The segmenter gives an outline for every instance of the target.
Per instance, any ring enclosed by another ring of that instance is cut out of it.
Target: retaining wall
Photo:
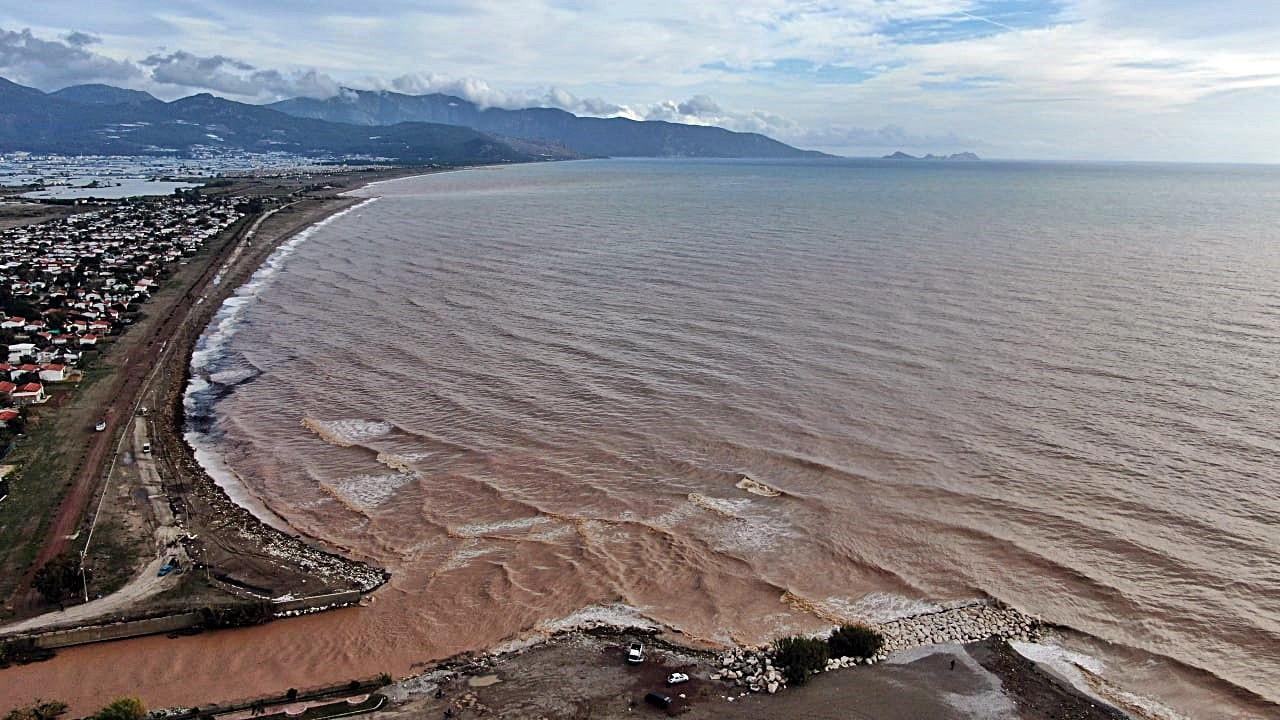
[[[161,617],[71,628],[38,633],[27,633],[0,639],[30,638],[37,648],[52,649],[158,634],[165,634],[192,628],[202,624],[202,615],[198,612],[187,612]],[[273,603],[276,613],[307,611],[315,609],[329,609],[357,603],[363,594],[357,590],[346,591],[283,601]]]

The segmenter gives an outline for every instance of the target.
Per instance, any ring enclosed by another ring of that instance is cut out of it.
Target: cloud
[[[84,47],[93,44],[98,44],[102,42],[101,38],[97,36],[77,31],[74,31],[64,36],[64,40],[70,45],[78,47]]]
[[[0,74],[16,82],[51,89],[59,88],[67,85],[92,82],[126,82],[137,79],[142,73],[134,63],[114,59],[85,49],[85,47],[98,41],[96,37],[75,31],[66,36],[66,42],[55,40],[44,40],[33,35],[29,29],[14,31],[0,29]]]
[[[629,108],[597,98],[582,98],[565,89],[555,87],[519,92],[502,91],[494,88],[486,81],[475,78],[455,78],[445,75],[430,73],[404,75],[385,81],[369,77],[363,84],[365,88],[376,90],[390,90],[406,94],[421,94],[440,93],[456,96],[474,103],[483,108],[488,107],[515,109],[534,107],[548,107],[561,109],[574,113],[605,117],[628,116],[633,113]]]
[[[187,88],[211,90],[245,99],[274,100],[298,96],[320,98],[332,97],[339,92],[341,85],[331,77],[312,69],[285,73],[272,69],[260,69],[249,63],[222,55],[202,57],[183,51],[176,51],[166,54],[153,54],[139,62],[148,69],[153,82]]]

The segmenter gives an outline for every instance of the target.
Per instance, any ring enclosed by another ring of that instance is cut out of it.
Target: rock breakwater
[[[994,636],[1007,641],[1037,641],[1044,636],[1044,626],[1039,620],[992,601],[976,601],[968,604],[951,606],[936,612],[925,613],[868,626],[882,634],[883,644],[876,654],[867,658],[850,657],[830,658],[823,669],[829,671],[861,664],[871,664],[885,660],[894,654],[914,647],[935,644],[977,642]],[[724,681],[750,692],[775,693],[788,685],[784,673],[774,665],[774,655],[771,646],[754,648],[734,648],[721,656],[719,669],[710,674],[710,679]]]

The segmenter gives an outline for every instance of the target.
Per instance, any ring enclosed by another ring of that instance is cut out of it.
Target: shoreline
[[[191,351],[220,311],[226,299],[234,295],[243,282],[250,282],[262,263],[258,265],[244,268],[249,274],[239,276],[248,279],[237,282],[224,281],[219,289],[220,299],[216,301],[210,299],[203,303],[200,309],[205,315],[193,314],[186,324],[195,324],[194,337],[185,354],[177,352],[178,348],[171,348],[171,354],[165,362],[181,362],[185,370],[176,373],[173,365],[168,365],[161,372],[170,378],[177,377],[177,419],[171,427],[165,427],[163,432],[173,434],[177,439],[169,438],[167,442],[175,442],[179,445],[187,445],[189,451],[184,455],[175,455],[175,464],[189,459],[194,467],[187,467],[185,479],[175,484],[188,486],[185,490],[180,490],[180,497],[184,503],[194,495],[202,492],[195,487],[201,483],[196,476],[203,475],[206,482],[220,489],[225,503],[239,508],[239,511],[226,507],[223,515],[217,518],[224,525],[234,525],[244,513],[253,514],[251,510],[241,507],[197,459],[184,437],[185,424],[182,401],[190,381]],[[342,206],[341,198],[330,198],[332,203],[327,211],[314,209],[316,219],[292,231],[273,238],[274,246],[270,248],[262,248],[263,263],[270,258],[279,248],[307,230],[327,221],[338,214],[359,205],[354,203]],[[536,653],[542,643],[553,641],[566,642],[568,638],[594,634],[590,628],[565,631],[554,634],[548,639],[519,650],[509,651],[517,656]],[[322,549],[331,546],[321,538],[308,537],[299,544],[327,553],[340,560],[364,565],[348,557],[344,557],[342,553],[355,554],[343,548]],[[212,507],[221,502],[211,495],[195,501],[203,502]],[[613,626],[610,631],[625,634],[629,629]],[[360,186],[364,188],[390,179],[371,181]],[[496,650],[480,650],[493,655]],[[185,335],[188,329],[185,324],[182,331]],[[283,535],[288,536],[289,532],[284,530]],[[401,177],[420,174],[411,173]]]
[[[359,198],[342,197],[339,193],[375,182],[433,172],[426,168],[395,168],[331,174],[320,195],[306,194],[305,187],[285,196],[280,184],[256,196],[280,201],[302,196],[253,216],[247,215],[209,247],[210,254],[184,269],[175,265],[172,272],[189,275],[168,300],[145,310],[168,329],[151,340],[158,347],[148,370],[133,368],[132,357],[121,358],[119,351],[105,359],[108,377],[123,378],[136,373],[142,382],[132,398],[114,454],[128,456],[130,428],[134,431],[133,453],[136,457],[149,432],[154,453],[147,453],[165,476],[162,489],[172,511],[165,520],[153,502],[145,524],[156,534],[154,552],[151,540],[141,540],[129,554],[130,561],[175,552],[189,565],[208,559],[210,569],[221,557],[230,573],[205,571],[206,580],[220,586],[227,597],[318,595],[354,588],[366,593],[386,582],[387,573],[341,553],[345,551],[317,538],[303,538],[294,528],[272,528],[233,500],[202,467],[184,437],[186,419],[181,399],[189,380],[192,355],[199,340],[224,304],[283,245],[332,217],[361,203]],[[107,602],[154,575],[156,562],[143,562],[126,585],[89,604],[69,606],[74,620],[53,612],[10,620],[0,632],[30,634],[53,628],[81,627],[188,611],[208,600],[200,598],[174,605],[152,590],[138,603],[120,609]],[[231,559],[238,549],[273,557],[274,561],[253,569],[246,580],[236,579],[239,569]],[[210,195],[237,195],[259,181],[241,177],[232,185],[207,189]],[[277,574],[289,589],[272,593],[253,579]],[[105,503],[113,484],[108,477],[107,486],[87,489]],[[125,476],[132,470],[118,469],[114,477],[131,488],[141,480]],[[134,405],[155,410],[145,419],[131,411]],[[142,338],[125,336],[125,342],[138,343]],[[307,578],[321,581],[307,589]],[[177,547],[174,539],[185,536]],[[99,612],[94,605],[109,607]]]
[[[191,393],[191,374],[198,345],[224,308],[227,299],[239,296],[241,289],[260,280],[259,274],[282,250],[291,253],[289,245],[330,221],[377,199],[351,197],[349,193],[391,181],[433,173],[417,173],[369,181],[345,191],[333,200],[332,206],[303,227],[277,237],[259,265],[241,282],[224,284],[230,288],[221,294],[212,311],[201,318],[202,329],[187,349],[178,416],[181,422],[176,429],[188,451],[189,459],[198,466],[205,482],[216,487],[227,502],[253,517],[264,528],[273,530],[272,524],[235,500],[222,481],[197,460],[197,453],[208,448],[196,448],[186,436],[185,417],[185,401]],[[1000,619],[998,633],[991,632],[998,626],[983,625],[969,629],[968,634],[947,623],[932,626],[935,634],[922,636],[941,641],[976,642],[984,637],[1033,642],[1042,637],[1043,629],[1039,621],[1008,608],[1008,615]],[[504,658],[522,655],[563,640],[588,635],[621,635],[638,630],[617,625],[588,623],[584,626],[558,630],[545,637],[507,641],[494,647],[475,650],[484,658]],[[974,600],[915,614],[884,623],[881,627],[898,629],[912,627],[935,616],[946,617],[955,612],[964,613],[973,608],[1005,608],[989,600]],[[665,627],[645,631],[671,649],[714,657],[719,652],[677,642]],[[868,663],[885,661],[892,655],[935,644],[914,644],[903,636],[896,636],[888,643],[885,651]],[[251,501],[275,515],[266,504],[256,497],[234,470],[226,468]],[[362,562],[349,556],[350,549],[338,547],[332,557],[363,566]],[[1055,676],[1055,680],[1070,692],[1084,693],[1089,691],[1077,687],[1065,678]],[[331,544],[321,538],[305,536],[312,543]],[[436,665],[436,671],[443,665],[454,661],[446,660]],[[765,687],[751,688],[753,692],[765,692]],[[729,653],[741,652],[743,648],[730,648]],[[362,592],[373,592],[382,582]],[[429,672],[405,680],[421,678]],[[390,576],[384,571],[383,583]],[[749,683],[737,683],[748,689]],[[833,670],[849,666],[828,667]]]

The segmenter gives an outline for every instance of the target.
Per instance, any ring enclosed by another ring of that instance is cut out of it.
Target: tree
[[[62,602],[73,596],[86,585],[91,578],[91,573],[85,569],[83,578],[78,556],[68,550],[50,560],[36,572],[32,582],[33,586],[47,600],[52,603]]]
[[[4,716],[4,720],[53,720],[66,713],[68,706],[62,702],[37,699],[29,705],[11,710],[8,714]]]
[[[832,631],[828,641],[831,657],[843,657],[866,658],[875,655],[883,645],[883,638],[880,633],[864,625],[858,625],[846,624]]]
[[[146,716],[146,708],[140,699],[136,697],[122,697],[113,701],[92,716],[93,720],[143,720]]]
[[[803,685],[810,675],[821,671],[830,657],[828,644],[825,640],[796,636],[791,636],[774,641],[774,665],[780,669],[791,685]]]

